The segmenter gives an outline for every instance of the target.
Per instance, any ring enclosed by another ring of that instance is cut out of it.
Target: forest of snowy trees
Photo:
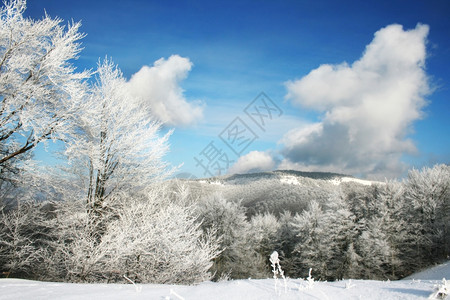
[[[412,169],[403,181],[391,181],[366,185],[350,182],[333,185],[327,180],[302,178],[299,185],[282,183],[278,180],[265,178],[247,183],[243,186],[239,184],[226,184],[212,189],[208,187],[203,191],[204,197],[197,196],[203,227],[215,228],[222,238],[220,249],[225,249],[214,262],[215,278],[263,278],[271,276],[267,258],[275,249],[280,255],[281,263],[286,275],[292,278],[307,278],[309,267],[313,269],[314,277],[321,280],[332,280],[348,278],[375,279],[399,279],[432,264],[448,259],[450,242],[450,167],[446,165],[436,165],[431,168],[426,167],[421,170]],[[261,202],[251,201],[249,207],[246,201],[250,194],[263,198]],[[258,210],[252,207],[257,202]]]
[[[368,186],[350,183],[317,189],[266,182],[263,189],[260,184],[248,184],[246,189],[236,187],[228,193],[195,191],[187,182],[166,180],[172,171],[164,159],[171,133],[161,134],[161,123],[142,107],[142,101],[126,93],[125,80],[119,68],[109,59],[100,60],[96,71],[77,71],[72,63],[81,52],[80,41],[84,35],[78,32],[81,23],[63,25],[63,21],[46,15],[40,21],[23,17],[26,0],[13,0],[5,3],[0,12],[0,272],[5,276],[54,281],[87,282],[195,283],[210,279],[265,278],[270,276],[269,256],[274,250],[278,251],[285,274],[291,277],[306,277],[311,267],[315,278],[322,280],[333,280],[345,278],[398,279],[450,256],[450,167],[446,165],[410,170],[406,179],[400,182],[387,182]],[[43,166],[33,161],[33,150],[54,142],[59,144],[61,166]],[[310,181],[317,186],[321,181]]]

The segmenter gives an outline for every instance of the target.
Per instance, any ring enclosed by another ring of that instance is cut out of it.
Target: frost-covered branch
[[[63,139],[70,131],[70,126],[73,115],[78,112],[80,102],[83,97],[85,89],[84,82],[90,75],[88,71],[78,73],[70,61],[77,58],[81,48],[79,42],[85,35],[78,31],[81,24],[75,23],[64,26],[59,18],[52,18],[47,15],[38,21],[23,17],[26,6],[26,0],[12,0],[4,4],[0,11],[0,141],[3,145],[0,155],[0,167],[4,166],[8,161],[13,160],[49,139]]]

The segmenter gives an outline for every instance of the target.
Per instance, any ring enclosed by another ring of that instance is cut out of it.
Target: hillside
[[[417,272],[411,275],[403,279],[405,280],[440,280],[443,278],[450,279],[450,261],[446,261],[448,262],[431,267],[419,272]]]
[[[174,179],[168,184],[176,184],[180,183],[188,187],[194,198],[208,197],[214,193],[222,193],[227,200],[239,202],[247,209],[247,215],[250,216],[259,213],[269,212],[278,215],[284,211],[289,211],[294,214],[302,211],[307,207],[311,200],[315,200],[322,204],[326,203],[331,196],[343,189],[351,188],[356,189],[375,184],[381,183],[359,179],[348,175],[326,172],[305,172],[289,170],[277,170],[277,171],[253,173],[249,174],[239,174],[197,179]]]

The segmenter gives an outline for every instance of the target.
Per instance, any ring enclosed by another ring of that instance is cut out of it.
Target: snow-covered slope
[[[447,261],[447,262],[436,266],[411,275],[403,279],[406,280],[440,280],[444,278],[450,280],[450,261]]]
[[[380,184],[380,182],[365,180],[352,177],[337,177],[335,178],[330,180],[331,183],[335,185],[340,185],[341,183],[352,182],[357,183],[363,185],[371,185],[375,183]]]
[[[284,176],[280,176],[279,180],[280,180],[281,183],[297,185],[299,185],[301,184],[299,180],[298,181],[298,177],[290,175],[286,175]]]

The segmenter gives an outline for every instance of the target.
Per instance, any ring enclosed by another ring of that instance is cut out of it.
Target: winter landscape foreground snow
[[[450,262],[447,263],[413,275],[404,280],[394,281],[350,280],[331,282],[315,282],[299,279],[286,279],[286,287],[282,279],[275,280],[271,279],[256,280],[250,279],[219,282],[206,282],[193,286],[145,284],[141,285],[105,284],[79,284],[42,282],[18,279],[0,279],[0,299],[93,299],[97,300],[104,299],[160,299],[172,300],[191,299],[285,299],[379,299],[428,299],[440,284],[442,286],[442,278],[450,278]]]

